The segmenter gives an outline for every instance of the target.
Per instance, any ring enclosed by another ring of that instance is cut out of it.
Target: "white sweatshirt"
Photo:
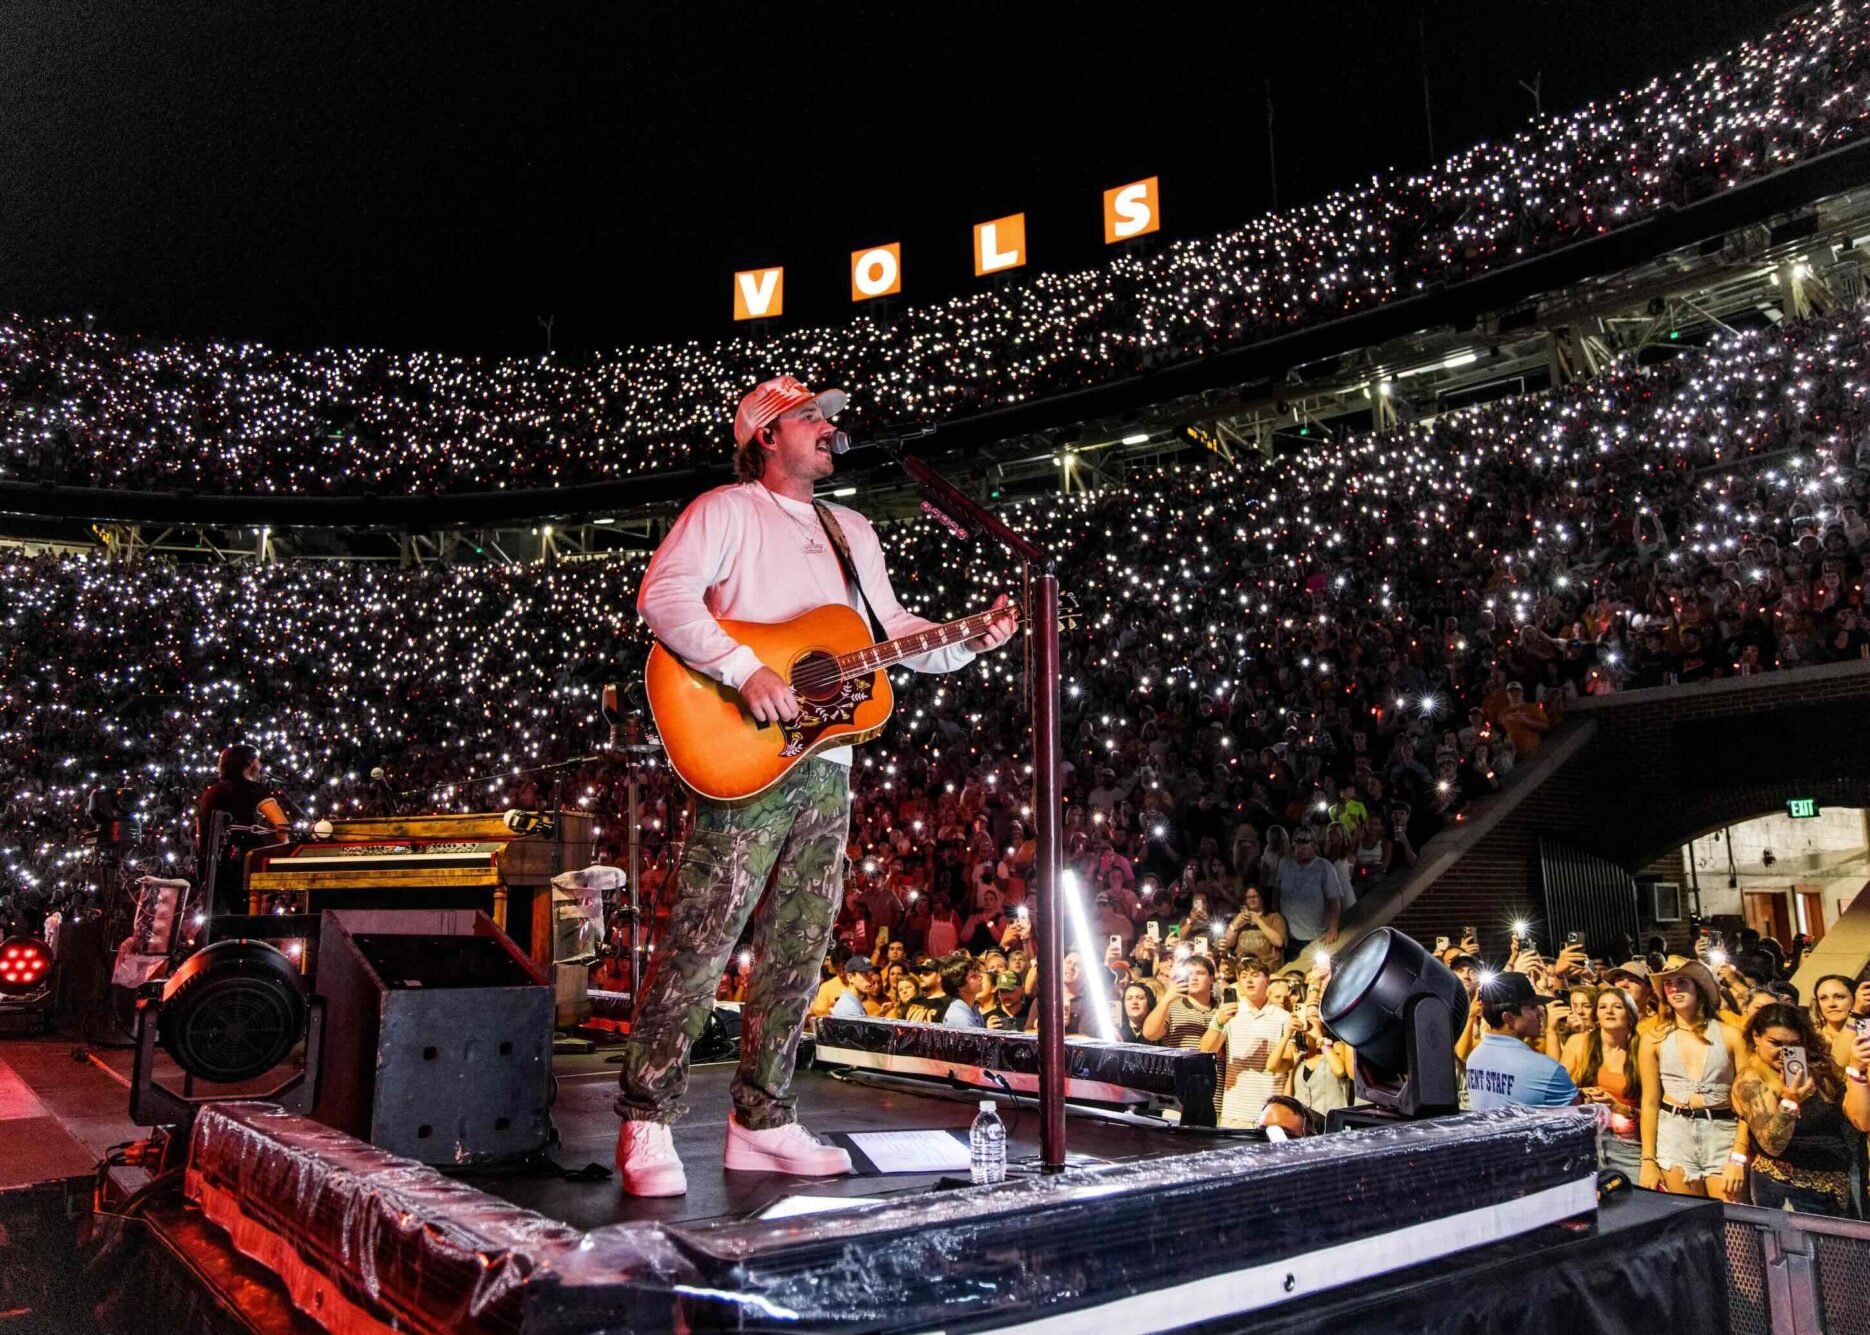
[[[687,665],[735,690],[763,665],[752,649],[728,636],[718,619],[779,623],[830,603],[842,603],[863,614],[855,590],[844,577],[839,559],[812,506],[775,494],[758,481],[712,489],[688,505],[656,551],[640,585],[637,609],[657,639]],[[866,517],[846,507],[831,505],[879,622],[892,639],[939,625],[905,610],[894,595],[876,532]],[[913,671],[949,673],[968,665],[977,655],[959,642],[903,661]],[[850,746],[819,752],[825,759],[849,766]],[[814,536],[823,551],[810,555],[803,549]]]

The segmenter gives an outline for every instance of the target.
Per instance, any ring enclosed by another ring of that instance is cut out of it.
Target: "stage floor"
[[[90,1177],[107,1150],[147,1134],[129,1121],[129,1052],[123,1052],[120,1072],[115,1063],[116,1053],[89,1048],[74,1039],[46,1036],[0,1038],[0,1122],[7,1123],[0,1137],[0,1190]],[[112,1175],[119,1187],[130,1191],[148,1179],[140,1169],[119,1168]]]
[[[733,1062],[693,1066],[687,1102],[691,1112],[675,1128],[675,1144],[685,1164],[689,1188],[686,1197],[650,1201],[624,1195],[616,1176],[601,1182],[577,1182],[505,1172],[456,1172],[451,1175],[505,1200],[586,1229],[622,1221],[688,1221],[753,1215],[787,1195],[875,1197],[932,1189],[950,1175],[859,1173],[836,1179],[724,1171],[723,1163]],[[976,1116],[978,1097],[865,1085],[808,1069],[803,1061],[794,1082],[800,1121],[812,1131],[835,1140],[850,1132],[938,1129],[966,1130]],[[619,1123],[613,1108],[618,1068],[602,1050],[593,1056],[557,1057],[558,1097],[552,1114],[563,1143],[551,1151],[552,1158],[570,1170],[593,1162],[612,1167]],[[1232,1141],[1219,1134],[1132,1126],[1084,1116],[1069,1117],[1066,1136],[1071,1155],[1108,1163],[1191,1153]],[[1036,1108],[1001,1107],[1009,1132],[1009,1163],[1039,1154],[1039,1120]]]
[[[648,1201],[623,1194],[617,1177],[581,1182],[526,1169],[462,1170],[449,1174],[511,1203],[586,1229],[619,1222],[704,1220],[750,1216],[788,1195],[878,1197],[929,1190],[961,1174],[877,1174],[859,1159],[859,1173],[830,1179],[724,1171],[723,1161],[733,1062],[696,1064],[686,1101],[691,1110],[674,1131],[690,1189],[684,1197]],[[88,1176],[107,1149],[147,1134],[127,1118],[132,1055],[128,1050],[90,1048],[68,1037],[0,1038],[0,1118],[39,1134],[10,1136],[0,1148],[0,1188]],[[979,1096],[862,1084],[812,1069],[803,1060],[794,1083],[801,1122],[831,1139],[853,1132],[929,1129],[966,1130],[976,1114]],[[595,1163],[611,1169],[620,1122],[612,1108],[618,1073],[615,1047],[587,1055],[560,1055],[553,1060],[559,1088],[552,1118],[561,1140],[548,1156],[568,1171]],[[1157,1129],[1074,1115],[1068,1119],[1067,1138],[1073,1160],[1118,1162],[1185,1154],[1228,1143],[1235,1137],[1210,1132]],[[1009,1163],[1039,1155],[1038,1110],[1002,1103],[1001,1114],[1009,1129]],[[118,1169],[112,1174],[120,1190],[133,1190],[147,1179],[138,1169]],[[160,1077],[179,1088],[178,1072],[161,1056]]]

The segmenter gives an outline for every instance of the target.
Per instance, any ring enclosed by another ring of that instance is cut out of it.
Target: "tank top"
[[[1605,1066],[1600,1066],[1593,1082],[1600,1089],[1622,1103],[1629,1103],[1628,1095],[1630,1083],[1627,1069],[1614,1071]],[[1633,1059],[1633,1055],[1626,1054],[1625,1063]]]
[[[1704,1107],[1718,1109],[1730,1105],[1730,1091],[1735,1075],[1730,1055],[1725,1042],[1725,1027],[1719,1020],[1708,1023],[1706,1036],[1710,1049],[1698,1080],[1688,1076],[1678,1045],[1681,1030],[1673,1029],[1664,1033],[1659,1056],[1659,1067],[1665,1101],[1684,1107],[1689,1106],[1694,1095],[1700,1094]]]
[[[1788,1167],[1813,1172],[1846,1172],[1851,1166],[1850,1143],[1846,1135],[1855,1131],[1846,1124],[1841,1106],[1814,1095],[1804,1101],[1792,1136],[1781,1154],[1769,1157]]]
[[[1353,1080],[1335,1075],[1324,1055],[1300,1063],[1294,1075],[1294,1095],[1307,1107],[1321,1114],[1339,1108],[1351,1106],[1355,1100]]]

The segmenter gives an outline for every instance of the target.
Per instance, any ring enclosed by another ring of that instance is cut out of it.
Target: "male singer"
[[[669,923],[649,970],[623,1059],[617,1109],[623,1120],[616,1156],[626,1193],[641,1196],[680,1196],[687,1184],[669,1127],[682,1114],[690,1046],[706,1025],[730,951],[759,905],[725,1153],[726,1168],[819,1176],[850,1172],[849,1154],[819,1141],[796,1122],[790,1086],[803,1019],[818,983],[839,903],[849,820],[851,749],[844,746],[808,758],[752,803],[730,806],[696,796]],[[739,692],[753,717],[766,724],[796,718],[800,702],[788,683],[722,629],[720,619],[777,623],[834,602],[863,610],[813,499],[813,483],[833,473],[834,418],[848,400],[843,390],[814,393],[789,375],[763,382],[739,402],[734,424],[738,484],[710,490],[688,505],[656,552],[639,588],[638,609],[659,642],[689,666]],[[904,636],[936,625],[904,610],[893,593],[876,532],[864,517],[845,507],[827,507],[845,542],[863,593],[888,637]],[[906,660],[918,672],[953,672],[1012,637],[1017,617],[1010,609],[977,638]]]

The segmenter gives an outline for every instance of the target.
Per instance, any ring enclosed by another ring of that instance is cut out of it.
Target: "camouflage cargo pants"
[[[782,1126],[795,1120],[790,1087],[803,1020],[817,988],[841,898],[850,809],[848,767],[810,757],[759,800],[731,807],[699,798],[677,877],[676,900],[643,984],[643,995],[623,1058],[616,1109],[624,1119],[672,1122],[682,1114],[690,1048],[707,1024],[729,955],[758,905],[752,948],[755,960],[744,1003],[739,1066],[730,1091],[741,1124],[752,1129]]]

